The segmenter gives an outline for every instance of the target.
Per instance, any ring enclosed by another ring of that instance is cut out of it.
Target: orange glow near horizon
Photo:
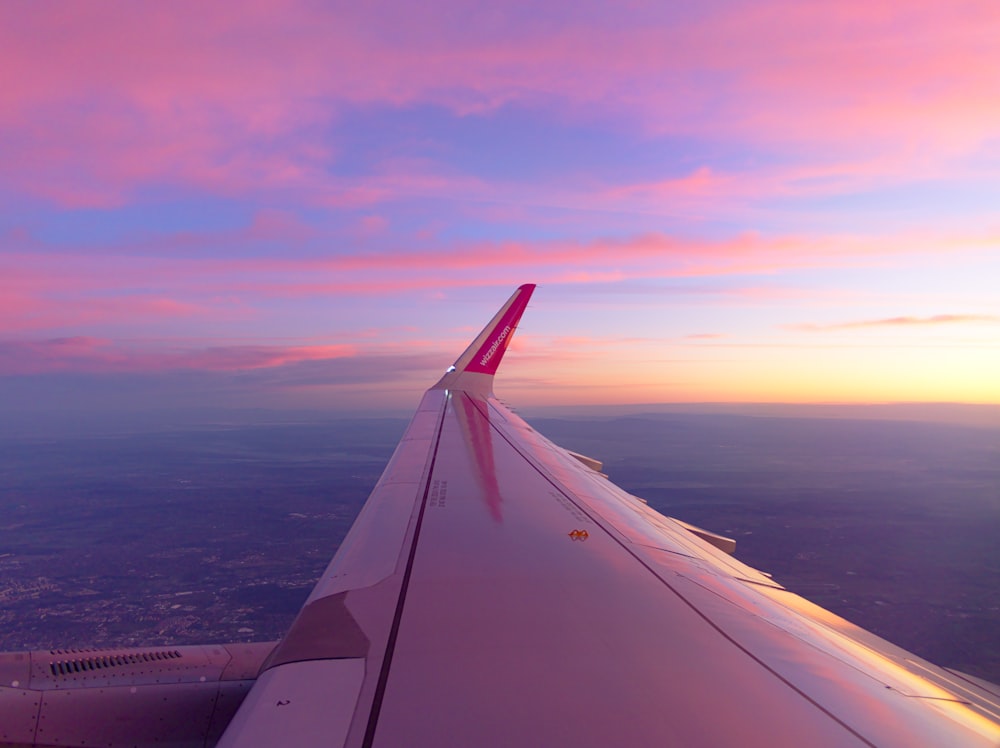
[[[918,343],[884,340],[867,342],[843,342],[828,346],[770,342],[679,344],[669,343],[613,346],[613,355],[572,360],[572,364],[561,363],[558,356],[545,356],[535,360],[530,352],[504,365],[512,381],[497,384],[522,404],[609,404],[722,402],[737,403],[866,403],[937,402],[1000,404],[1000,347],[985,340],[950,346],[946,341]]]

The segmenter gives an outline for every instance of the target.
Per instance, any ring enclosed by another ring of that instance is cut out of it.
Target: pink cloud
[[[263,240],[273,240],[283,242],[295,241],[299,242],[314,238],[318,233],[316,229],[305,223],[295,214],[284,210],[264,209],[256,212],[253,217],[252,223],[245,232],[248,239]]]
[[[317,361],[351,357],[357,354],[356,346],[350,345],[275,346],[246,345],[222,347],[166,354],[162,362],[171,368],[187,368],[214,371],[231,371],[278,367],[306,361]],[[159,364],[159,357],[153,357],[153,362]]]
[[[93,366],[106,367],[113,367],[121,363],[121,355],[115,351],[110,341],[91,337],[80,336],[68,338],[58,338],[41,341],[20,341],[0,343],[0,373],[7,375],[18,375],[33,374],[48,371],[63,371],[76,369],[82,365],[86,368]]]
[[[77,328],[106,323],[115,323],[135,325],[148,324],[154,320],[174,320],[187,318],[232,316],[232,310],[221,311],[218,303],[209,304],[186,301],[166,296],[130,293],[101,297],[87,293],[91,291],[120,291],[120,284],[128,284],[129,278],[100,275],[102,263],[96,263],[91,274],[82,274],[76,278],[56,274],[47,278],[44,273],[21,273],[16,290],[8,290],[5,283],[0,282],[0,334],[57,328],[69,324]]]
[[[324,205],[368,205],[396,194],[442,194],[461,182],[458,174],[435,178],[426,169],[394,165],[390,174],[355,185],[329,175],[339,154],[329,130],[343,105],[433,103],[463,115],[518,102],[557,118],[614,120],[627,129],[786,146],[793,142],[807,154],[822,146],[852,160],[889,152],[900,162],[938,171],[947,160],[987,147],[997,136],[1000,101],[993,72],[1000,64],[994,34],[1000,11],[992,2],[843,2],[836,7],[775,0],[694,12],[598,10],[582,13],[569,4],[540,15],[534,5],[507,3],[484,25],[479,14],[445,3],[422,4],[418,13],[403,5],[362,4],[348,8],[311,3],[254,3],[237,14],[187,1],[160,6],[126,3],[39,7],[19,4],[0,6],[0,69],[25,72],[9,76],[0,103],[0,123],[9,146],[0,177],[8,185],[72,206],[122,205],[142,184],[175,184],[227,195],[262,189],[293,190]],[[727,189],[724,177],[702,169],[660,190],[688,194]]]
[[[741,171],[723,171],[702,166],[684,176],[653,181],[618,184],[579,198],[595,207],[603,205],[654,213],[708,215],[726,214],[734,209],[776,197],[807,197],[845,194],[894,184],[904,176],[909,180],[933,177],[929,167],[922,170],[900,154],[879,154],[864,160],[849,161],[839,160],[775,167],[758,167]]]
[[[145,330],[155,320],[221,321],[246,319],[257,314],[271,300],[331,296],[362,296],[439,291],[454,287],[514,286],[528,278],[541,283],[578,284],[611,283],[650,278],[742,278],[742,285],[727,284],[716,291],[763,299],[810,297],[814,292],[785,288],[779,283],[758,280],[798,270],[887,267],[903,258],[911,265],[937,258],[944,251],[954,258],[991,252],[998,239],[987,235],[949,235],[915,231],[911,234],[879,236],[764,236],[747,232],[720,240],[688,239],[656,233],[582,241],[490,242],[455,243],[440,249],[389,249],[311,257],[240,257],[226,259],[185,256],[189,247],[241,245],[260,237],[282,245],[309,230],[275,215],[255,221],[248,229],[202,234],[190,232],[128,243],[127,251],[91,248],[88,256],[50,251],[0,253],[0,332],[49,329],[58,334],[77,334],[92,325],[142,326]],[[311,240],[333,241],[322,234],[310,234]]]
[[[389,223],[387,219],[383,216],[374,214],[369,214],[360,218],[357,223],[356,232],[359,236],[364,237],[374,236],[385,233]]]
[[[972,1],[944,5],[934,2],[872,4],[855,0],[832,7],[791,3],[756,4],[717,20],[716,29],[726,36],[765,40],[761,45],[737,45],[730,63],[745,69],[742,92],[757,99],[758,107],[744,109],[745,123],[759,135],[770,129],[776,137],[793,137],[806,143],[826,139],[878,141],[910,152],[918,144],[948,151],[972,148],[994,137],[998,106],[995,84],[988,77],[999,56],[988,32],[1000,18],[996,5]],[[790,95],[798,99],[800,117],[788,117]]]
[[[68,338],[0,342],[0,375],[26,375],[65,371],[97,373],[133,373],[190,370],[217,372],[246,371],[281,367],[303,362],[348,358],[357,355],[357,348],[352,345],[273,346],[257,345],[233,345],[202,348],[197,347],[148,349],[114,342],[106,339],[79,336]]]

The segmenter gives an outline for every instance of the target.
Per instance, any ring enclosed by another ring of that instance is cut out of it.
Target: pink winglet
[[[535,284],[525,284],[518,288],[493,318],[434,387],[438,389],[460,390],[465,392],[484,396],[491,393],[494,376],[535,287]]]
[[[464,371],[494,375],[535,287],[535,284],[526,284],[519,287],[506,306],[487,329],[489,333],[464,368]]]

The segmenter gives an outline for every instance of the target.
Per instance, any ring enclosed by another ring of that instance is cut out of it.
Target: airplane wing
[[[521,286],[439,382],[427,392],[369,500],[284,639],[277,643],[107,650],[68,649],[0,655],[0,746],[212,746],[247,748],[286,746],[649,746],[1000,746],[1000,687],[933,665],[817,607],[732,557],[734,541],[660,514],[606,479],[597,460],[562,449],[540,435],[493,396],[493,379],[534,287]]]
[[[597,461],[565,451],[540,435],[493,396],[493,378],[534,288],[522,285],[446,374],[425,394],[397,449],[355,524],[285,637],[272,652],[219,744],[228,748],[276,746],[606,746],[610,745],[755,746],[983,746],[1000,744],[1000,688],[927,663],[787,591],[773,580],[729,556],[733,542],[659,514],[606,479]]]

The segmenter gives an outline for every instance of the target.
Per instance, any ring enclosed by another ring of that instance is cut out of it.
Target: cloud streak
[[[300,363],[356,357],[358,348],[353,345],[274,346],[252,345],[237,345],[202,347],[191,346],[152,350],[147,346],[130,346],[109,340],[80,336],[39,340],[0,342],[0,376],[18,376],[67,371],[103,374],[114,373],[141,373],[192,370],[211,372],[235,372],[279,368]]]
[[[277,301],[422,293],[453,288],[508,287],[529,277],[536,282],[573,286],[658,280],[687,283],[676,291],[691,293],[690,280],[721,284],[713,292],[754,300],[802,299],[817,292],[761,284],[761,279],[820,269],[880,268],[905,256],[908,262],[942,251],[972,257],[990,252],[1000,241],[990,236],[911,234],[880,236],[766,236],[750,233],[719,239],[694,239],[655,233],[577,241],[569,240],[455,242],[450,247],[342,251],[306,256],[185,256],[193,247],[231,246],[262,235],[280,246],[306,236],[331,243],[336,236],[279,216],[255,218],[247,229],[199,234],[184,232],[128,242],[120,247],[90,248],[87,256],[34,243],[35,252],[0,252],[0,334],[53,330],[72,335],[103,324],[126,329],[173,321],[191,325],[202,319],[218,323],[259,318],[267,304]]]
[[[879,319],[855,321],[824,325],[806,324],[790,326],[790,329],[813,332],[852,330],[869,328],[918,327],[976,323],[984,323],[995,324],[1000,322],[1000,317],[992,315],[976,314],[940,314],[925,317],[903,316]]]

